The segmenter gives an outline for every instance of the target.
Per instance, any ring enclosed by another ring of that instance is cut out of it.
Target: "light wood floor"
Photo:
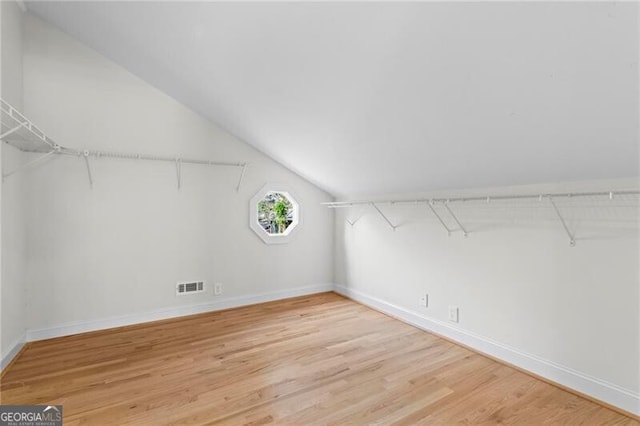
[[[640,424],[631,419],[458,346],[331,293],[230,310],[32,343],[3,376],[0,395],[2,404],[63,404],[64,425],[88,424],[153,425],[173,423],[272,424],[450,424],[454,423],[577,424]]]

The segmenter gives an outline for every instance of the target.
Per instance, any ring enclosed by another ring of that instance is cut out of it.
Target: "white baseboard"
[[[335,285],[334,291],[358,302],[419,328],[445,337],[460,343],[480,352],[491,356],[523,369],[554,382],[636,415],[640,415],[640,394],[575,370],[524,352],[474,333],[466,331],[439,320],[425,317],[401,307],[343,286]]]
[[[329,291],[333,291],[333,284],[321,284],[246,296],[232,297],[201,304],[177,307],[142,313],[95,320],[60,324],[55,326],[39,329],[27,330],[26,341],[33,341],[65,336],[81,333],[106,329],[189,315],[215,311],[277,300]]]
[[[10,363],[21,350],[25,343],[25,335],[22,335],[11,344],[9,345],[10,349],[5,353],[3,353],[0,362],[0,371],[4,370],[6,366]]]

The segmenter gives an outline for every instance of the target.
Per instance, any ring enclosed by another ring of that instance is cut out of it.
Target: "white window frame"
[[[250,227],[262,240],[265,244],[282,244],[290,242],[302,225],[302,217],[301,210],[296,197],[291,189],[285,185],[268,183],[261,188],[250,201],[249,206],[250,207],[249,222]],[[267,194],[272,192],[281,193],[289,200],[293,208],[294,213],[292,222],[282,234],[270,234],[262,227],[258,221],[258,203],[263,200]]]

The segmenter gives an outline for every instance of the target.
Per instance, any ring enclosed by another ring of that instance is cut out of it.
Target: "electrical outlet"
[[[428,307],[428,293],[424,293],[420,299],[420,306],[424,307]]]
[[[458,323],[459,321],[459,307],[450,305],[448,308],[448,320],[452,322]]]
[[[214,286],[214,295],[222,295],[223,291],[223,287],[222,283],[215,283]]]

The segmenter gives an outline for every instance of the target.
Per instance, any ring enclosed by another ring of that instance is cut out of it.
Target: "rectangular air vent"
[[[176,295],[182,295],[196,293],[204,292],[205,290],[204,281],[198,281],[196,282],[178,283],[176,287]]]

